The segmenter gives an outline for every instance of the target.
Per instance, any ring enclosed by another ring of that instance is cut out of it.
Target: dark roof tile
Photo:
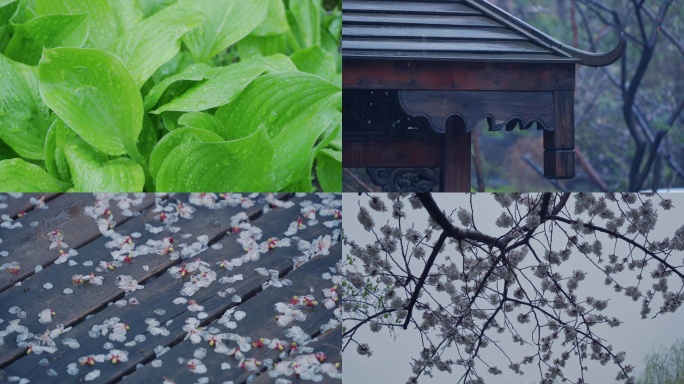
[[[598,66],[607,65],[616,60],[624,49],[623,37],[617,48],[607,54],[599,55],[581,51],[567,46],[483,0],[406,0],[402,1],[380,0],[344,0],[343,7],[342,55],[346,59],[372,58],[377,59],[405,59],[428,60],[518,62],[567,62]]]

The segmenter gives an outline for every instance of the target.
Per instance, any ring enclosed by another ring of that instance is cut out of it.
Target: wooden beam
[[[554,92],[553,102],[554,112],[555,131],[551,132],[547,131],[544,132],[544,174],[547,179],[566,179],[575,177],[575,156],[574,152],[575,144],[574,121],[574,92],[566,91]]]
[[[391,139],[379,138],[375,139],[355,138],[344,137],[343,166],[346,168],[365,168],[369,167],[386,168],[427,168],[439,166],[441,149],[440,141],[442,136],[432,139]]]
[[[438,61],[392,60],[370,60],[348,59],[343,61],[343,89],[389,89],[487,91],[546,91],[575,90],[575,73],[574,64],[568,63],[504,63],[482,62],[462,62],[458,63]]]
[[[458,117],[451,117],[447,122],[446,132],[443,144],[441,169],[440,170],[440,191],[445,192],[470,192],[471,168],[471,132],[466,132],[464,123],[462,119]]]

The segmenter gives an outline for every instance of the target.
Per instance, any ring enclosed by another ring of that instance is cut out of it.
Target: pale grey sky
[[[636,365],[636,372],[640,372],[645,354],[663,345],[668,346],[679,338],[684,338],[684,308],[673,314],[660,315],[655,319],[642,320],[640,315],[641,301],[635,302],[621,294],[615,294],[612,287],[603,285],[603,275],[594,268],[583,268],[588,274],[578,293],[579,297],[591,295],[610,299],[608,308],[602,314],[620,318],[624,323],[615,329],[602,324],[596,332],[614,346],[614,351],[627,351],[626,364]],[[405,383],[411,374],[410,358],[418,356],[421,346],[419,333],[415,330],[399,331],[394,341],[385,328],[380,333],[371,333],[366,324],[357,334],[356,339],[369,344],[373,353],[373,357],[359,356],[354,345],[343,352],[344,370],[344,383]],[[356,218],[358,211],[358,199],[369,200],[366,195],[360,197],[356,194],[343,194],[344,224],[345,235],[359,244],[371,243],[374,238],[360,226]],[[479,194],[474,197],[475,221],[481,231],[497,236],[503,234],[504,230],[495,226],[494,222],[501,212],[500,206],[487,194]],[[672,236],[676,228],[681,227],[684,214],[684,194],[667,194],[673,200],[675,208],[669,211],[659,210],[658,224],[650,236],[655,240]],[[501,376],[484,375],[486,383],[501,384],[527,384],[539,381],[539,372],[528,368],[524,376],[516,375],[506,368],[509,364],[491,346],[486,353],[503,372]],[[614,383],[618,367],[611,363],[604,367],[592,361],[585,376],[590,384]],[[442,209],[448,213],[460,206],[469,209],[469,194],[446,194],[440,193],[433,196]],[[493,337],[500,336],[500,345],[509,355],[529,355],[532,350],[512,343],[508,332],[501,335],[489,335]],[[456,366],[453,375],[436,371],[434,378],[422,377],[418,382],[428,384],[455,383],[460,376]],[[407,202],[408,220],[415,222],[417,229],[424,229],[428,214],[423,210],[412,210]],[[562,265],[571,270],[581,268],[585,259],[576,252],[570,257],[578,257]],[[392,219],[389,213],[381,214],[371,210],[377,227]],[[627,280],[634,273],[624,272],[620,276],[622,285],[631,285]],[[577,368],[564,371],[569,378],[579,378]],[[605,250],[605,254],[612,253],[612,242],[610,248]],[[671,278],[671,288],[678,283]],[[444,251],[438,258],[446,256],[449,251]],[[574,207],[574,199],[570,199],[569,206]],[[614,252],[619,255],[622,250],[618,248]],[[655,305],[652,312],[656,312],[659,305]],[[479,372],[487,372],[480,366]],[[651,287],[649,283],[641,287]]]

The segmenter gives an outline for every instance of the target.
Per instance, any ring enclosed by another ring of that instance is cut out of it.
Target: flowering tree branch
[[[483,382],[484,373],[479,368],[484,364],[487,374],[498,375],[503,372],[480,354],[493,344],[509,363],[508,370],[523,375],[525,365],[537,364],[542,383],[552,383],[556,378],[584,384],[584,371],[592,359],[602,364],[612,361],[618,368],[617,379],[631,383],[633,366],[625,363],[625,352],[617,352],[598,333],[602,324],[617,328],[622,320],[602,314],[613,298],[597,298],[598,290],[582,286],[593,268],[616,291],[635,301],[642,300],[641,315],[645,318],[655,303],[662,304],[656,315],[676,311],[684,301],[684,266],[673,253],[684,251],[684,225],[676,230],[673,236],[657,240],[652,238],[659,212],[651,199],[631,194],[495,194],[476,198],[493,200],[500,205],[500,215],[494,221],[491,210],[496,204],[470,202],[447,213],[430,194],[409,194],[368,195],[367,208],[360,201],[358,217],[360,226],[371,234],[372,242],[362,247],[352,238],[345,239],[349,252],[343,299],[345,312],[344,349],[354,340],[359,354],[371,356],[371,346],[357,339],[358,331],[366,325],[374,333],[386,327],[393,335],[396,329],[420,332],[423,348],[413,361],[413,375],[407,383],[415,383],[423,375],[433,376],[433,370],[451,372],[456,366],[462,369],[458,383],[476,384]],[[489,334],[493,331],[509,334],[525,351],[534,346],[534,353],[509,355]],[[579,376],[575,381],[567,375],[567,362],[572,355],[577,357]],[[406,215],[405,200],[413,209],[427,214],[427,222]],[[661,210],[674,208],[671,200],[656,196]],[[474,223],[476,207],[488,207],[489,213],[479,216],[479,224]],[[638,283],[630,285],[624,273],[632,270]],[[604,256],[604,244],[612,244],[612,254]],[[344,228],[348,236],[356,233],[355,226]],[[457,358],[446,358],[447,350],[455,350]],[[375,220],[387,220],[387,224],[376,228]],[[567,262],[573,252],[578,252],[571,264]],[[652,288],[644,292],[642,285],[650,283]],[[431,240],[433,232],[440,232],[435,242]],[[419,277],[410,271],[420,271]]]

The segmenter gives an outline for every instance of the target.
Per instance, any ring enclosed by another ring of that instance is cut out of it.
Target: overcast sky
[[[615,329],[604,325],[596,326],[595,331],[613,345],[615,351],[627,351],[626,364],[636,365],[636,372],[641,372],[644,355],[662,345],[667,346],[679,338],[684,338],[684,308],[673,314],[660,315],[655,319],[642,320],[640,315],[641,301],[635,302],[621,294],[614,293],[611,287],[603,284],[604,276],[597,269],[583,268],[589,274],[580,286],[578,297],[593,295],[603,299],[609,299],[609,306],[602,314],[620,318],[624,323]],[[369,344],[374,354],[370,357],[357,355],[355,344],[343,352],[344,370],[343,382],[356,383],[405,383],[411,374],[411,357],[417,357],[421,347],[420,335],[415,329],[399,330],[395,341],[385,329],[378,333],[371,333],[366,325],[356,335],[355,339]],[[366,195],[360,197],[356,194],[343,194],[344,219],[343,224],[346,236],[360,244],[371,243],[374,238],[360,226],[356,218],[358,211],[358,199],[369,200]],[[494,222],[501,212],[500,206],[487,194],[478,194],[474,198],[476,224],[481,231],[497,236],[503,234],[504,230],[495,226]],[[684,194],[670,194],[665,196],[674,200],[675,208],[669,211],[659,210],[658,224],[651,234],[652,240],[672,236],[676,228],[681,227],[684,214]],[[516,375],[507,369],[508,363],[490,347],[487,352],[503,372],[500,376],[484,375],[486,382],[496,384],[527,384],[539,381],[539,372],[529,368],[525,376]],[[614,383],[618,367],[611,362],[606,367],[590,361],[585,377],[590,384]],[[432,194],[440,207],[448,213],[460,206],[469,209],[469,194]],[[532,350],[517,346],[510,341],[510,333],[505,332],[501,335],[488,334],[492,337],[499,337],[500,345],[509,355],[518,356],[530,355]],[[458,367],[454,367],[454,375],[435,371],[435,378],[421,377],[418,383],[433,384],[446,383],[453,384],[460,376]],[[416,230],[424,228],[428,216],[424,209],[413,211],[407,201],[406,208],[408,220],[416,222]],[[581,268],[584,258],[575,250],[571,257],[577,257],[562,265],[570,271]],[[371,211],[377,227],[391,219],[390,215]],[[633,285],[634,273],[624,272],[618,275],[622,285]],[[577,379],[579,371],[567,369],[564,373],[570,378]],[[439,254],[436,264],[445,256],[449,254],[448,250]],[[670,277],[670,288],[675,287],[676,281]],[[619,255],[625,251],[619,248],[614,253]],[[605,249],[604,254],[613,253],[612,249]],[[659,302],[653,308],[653,313],[657,312]],[[481,374],[487,370],[478,365]],[[573,198],[568,203],[573,208]]]

